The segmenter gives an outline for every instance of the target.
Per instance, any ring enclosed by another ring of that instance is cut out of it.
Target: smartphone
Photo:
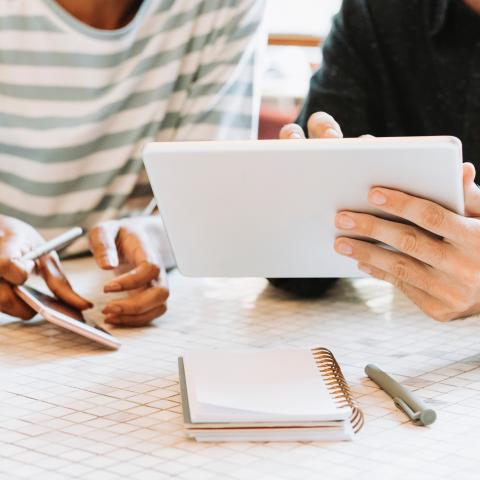
[[[116,350],[122,345],[116,338],[100,326],[87,324],[81,312],[63,302],[62,301],[26,285],[14,287],[16,294],[26,303],[46,320],[60,327],[64,328],[84,337],[94,341],[109,349]]]

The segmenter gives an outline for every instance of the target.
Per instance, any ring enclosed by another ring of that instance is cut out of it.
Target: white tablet
[[[434,201],[463,215],[462,156],[461,142],[455,137],[439,137],[377,138],[314,140],[288,140],[212,142],[152,143],[145,148],[144,162],[180,271],[189,276],[226,277],[348,277],[361,276],[353,260],[339,255],[333,250],[334,239],[339,233],[333,224],[337,211],[346,209],[363,212],[379,213],[368,204],[367,195],[372,186],[381,186],[396,189]]]
[[[53,297],[26,285],[14,287],[16,292],[31,308],[42,316],[46,320],[52,323],[96,342],[110,349],[117,349],[122,345],[117,339],[104,329],[97,325],[91,325],[87,324],[81,312]]]

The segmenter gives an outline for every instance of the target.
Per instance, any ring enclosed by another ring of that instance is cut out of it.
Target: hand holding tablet
[[[337,254],[332,247],[340,233],[334,222],[339,211],[353,211],[393,218],[392,214],[369,202],[368,193],[372,187],[382,186],[430,199],[457,213],[463,213],[462,167],[461,148],[459,141],[451,137],[412,138],[319,139],[287,141],[275,140],[268,141],[157,143],[148,145],[144,154],[146,168],[180,271],[189,276],[297,278],[330,277],[353,277],[361,275],[354,261]]]
[[[374,188],[369,193],[369,203],[385,214],[393,215],[403,221],[407,221],[409,225],[355,212],[339,212],[336,217],[336,225],[345,235],[335,241],[335,251],[358,262],[359,269],[374,277],[391,283],[401,290],[428,315],[437,320],[444,321],[480,313],[480,257],[477,253],[480,240],[480,189],[475,183],[476,172],[472,164],[463,164],[464,216],[445,208],[434,201],[384,188]],[[325,137],[325,132],[336,138],[342,138],[341,129],[332,117],[322,111],[310,116],[308,124],[309,137]],[[281,138],[304,138],[303,132],[297,124],[283,127]],[[387,250],[372,242],[352,239],[356,235],[392,246],[396,251]],[[433,167],[429,177],[435,181],[439,172]],[[452,183],[459,181],[452,177]]]
[[[340,139],[341,131],[331,117],[320,114],[309,121],[310,136],[324,139],[302,140],[303,133],[298,126],[284,128],[282,136],[296,141],[230,142],[210,142],[179,144],[152,144],[146,148],[144,159],[179,267],[186,275],[207,276],[323,277],[350,277],[359,275],[358,262],[364,272],[397,285],[430,316],[444,321],[480,311],[478,282],[468,282],[480,273],[480,261],[469,254],[480,240],[479,223],[480,211],[480,192],[473,182],[475,174],[472,164],[462,165],[461,143],[453,137],[432,137]],[[395,251],[387,250],[379,242],[390,245]],[[434,263],[436,253],[443,263]]]

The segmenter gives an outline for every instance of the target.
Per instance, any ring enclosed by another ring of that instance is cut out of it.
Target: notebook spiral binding
[[[364,418],[363,413],[353,399],[350,389],[344,377],[340,367],[331,351],[325,348],[319,347],[311,349],[318,368],[330,393],[331,393],[337,404],[341,408],[349,407],[352,411],[350,421],[354,432],[357,433],[362,427],[364,423]]]

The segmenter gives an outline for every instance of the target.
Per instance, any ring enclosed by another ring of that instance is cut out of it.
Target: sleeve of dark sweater
[[[311,114],[318,111],[324,111],[332,115],[339,123],[346,138],[374,132],[373,123],[369,120],[375,117],[374,102],[369,101],[369,92],[372,92],[372,75],[369,75],[368,54],[369,44],[372,34],[367,0],[344,0],[341,10],[334,19],[332,29],[324,44],[322,66],[312,77],[306,101],[296,122],[306,131],[307,121]],[[269,280],[272,285],[297,295],[311,297],[320,296],[337,280],[333,278],[277,278]]]

